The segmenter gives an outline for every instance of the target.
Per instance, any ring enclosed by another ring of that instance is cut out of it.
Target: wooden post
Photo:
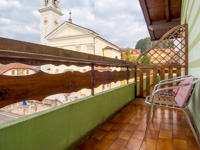
[[[143,71],[144,70],[140,69],[140,97],[143,97]]]
[[[127,67],[127,84],[129,84],[129,67],[127,65],[126,69]]]
[[[133,67],[135,68],[135,78],[134,76],[135,80],[135,97],[137,97],[137,66]]]
[[[153,71],[153,88],[157,83],[157,68],[154,68]]]
[[[95,81],[95,73],[94,64],[91,64],[91,72],[92,78],[91,76],[92,80],[91,93],[91,95],[94,95],[94,91]]]
[[[173,77],[173,68],[171,67],[169,67],[168,72],[168,79],[174,78]],[[172,83],[167,86],[170,87],[174,85]]]
[[[150,95],[150,87],[151,89],[150,84],[150,69],[147,69],[146,76],[146,96]]]

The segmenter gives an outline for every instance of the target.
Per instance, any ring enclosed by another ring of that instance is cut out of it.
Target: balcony
[[[78,150],[87,150],[91,149],[98,150],[130,150],[134,149],[135,150],[140,150],[147,149],[154,150],[159,149],[163,150],[164,149],[168,150],[177,149],[190,149],[194,150],[199,149],[195,139],[191,130],[189,126],[184,118],[184,116],[180,110],[176,110],[168,108],[157,107],[155,111],[155,116],[153,121],[150,126],[150,130],[147,137],[147,141],[143,141],[146,127],[146,123],[148,110],[149,106],[145,104],[143,99],[136,98],[136,99],[126,106],[111,119],[104,124],[98,129],[83,143],[79,146]]]
[[[0,38],[0,55],[2,64],[7,64],[16,62],[34,66],[41,66],[46,64],[61,65],[83,67],[87,66],[91,70],[82,72],[76,71],[73,72],[69,71],[57,74],[51,74],[43,72],[40,70],[31,75],[25,76],[10,76],[0,75],[0,107],[2,107],[25,100],[36,100],[41,101],[48,96],[53,94],[77,92],[83,89],[87,89],[91,90],[91,95],[84,98],[29,115],[0,124],[0,149],[37,149],[47,150],[52,149],[90,149],[94,150],[99,149],[180,149],[199,149],[192,132],[181,111],[167,108],[157,107],[155,113],[155,117],[150,126],[150,130],[146,141],[143,140],[146,123],[147,113],[149,106],[144,103],[144,97],[151,94],[153,87],[161,80],[188,74],[188,55],[187,24],[183,24],[175,27],[162,37],[160,41],[151,48],[140,55],[136,63],[128,62],[120,60],[93,55],[40,45]],[[122,82],[126,84],[99,93],[95,92],[98,87],[107,84]],[[195,110],[193,103],[190,107],[193,124],[198,134],[198,114]],[[102,67],[109,67],[111,70],[97,70]],[[198,89],[192,94],[194,95],[198,93]],[[190,99],[196,100],[192,95]],[[169,43],[167,46],[166,41]]]

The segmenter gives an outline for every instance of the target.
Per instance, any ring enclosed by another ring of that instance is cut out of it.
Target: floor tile
[[[123,150],[124,149],[126,144],[127,144],[127,141],[122,139],[117,138],[111,145],[109,148],[113,150]]]
[[[107,132],[105,130],[99,129],[91,136],[94,138],[100,140],[105,136]]]
[[[172,150],[172,140],[164,139],[160,139],[158,140],[157,149],[166,150]]]
[[[189,137],[187,138],[188,142],[188,146],[191,147],[198,147],[198,145],[194,137]]]
[[[147,137],[148,139],[157,140],[159,135],[159,132],[158,131],[148,130],[148,134]]]
[[[114,125],[113,123],[106,123],[100,128],[107,131],[110,131],[111,129]]]
[[[160,138],[167,139],[171,140],[172,138],[172,132],[170,131],[160,130],[159,137]]]
[[[153,122],[152,122],[149,127],[149,129],[155,131],[159,131],[160,129],[160,124],[156,124]]]
[[[105,138],[111,139],[115,139],[113,138],[117,137],[117,135],[121,132],[118,130],[110,130],[105,136]]]
[[[119,134],[118,138],[124,139],[125,140],[129,140],[132,134],[132,132],[124,130]]]
[[[172,125],[170,124],[162,123],[161,126],[160,130],[161,128],[161,130],[172,131]]]
[[[146,130],[146,126],[147,124],[140,123],[137,128],[137,130],[141,130],[145,131]]]
[[[93,150],[93,148],[91,146],[96,144],[98,141],[99,140],[92,138],[87,139],[83,144],[80,145],[82,146],[78,147],[82,150]]]
[[[178,139],[173,139],[173,149],[180,150],[187,150],[187,141]]]
[[[173,138],[178,139],[186,140],[186,137],[185,132],[177,130],[173,130]]]
[[[145,141],[144,140],[141,147],[142,149],[151,150],[156,150],[156,146],[157,142],[156,140],[152,140],[148,139]]]
[[[91,147],[94,147],[95,150],[106,150],[108,148],[112,141],[111,139],[103,138],[103,139],[99,141],[93,146]]]
[[[132,132],[136,130],[137,125],[129,123],[125,126],[124,130],[131,131]]]
[[[135,138],[131,138],[128,142],[126,146],[127,149],[132,150],[139,150],[142,143],[142,140],[136,139]]]
[[[135,130],[132,136],[134,138],[138,139],[143,140],[145,133],[145,131],[137,130]]]

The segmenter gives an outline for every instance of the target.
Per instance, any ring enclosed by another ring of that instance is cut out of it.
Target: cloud
[[[127,1],[113,0],[78,0],[74,1],[70,0],[61,0],[61,11],[65,14],[62,18],[62,22],[68,20],[69,16],[69,10],[73,11],[72,12],[72,18],[74,23],[93,30],[98,33],[104,38],[120,47],[135,47],[136,42],[140,39],[148,36],[148,32],[145,24],[143,15],[138,0],[125,0]],[[41,1],[39,0],[34,1],[20,0],[0,0],[0,32],[1,36],[8,38],[14,38],[14,39],[27,41],[29,42],[40,43],[40,15],[37,10],[41,8]]]
[[[15,7],[20,8],[21,6],[20,2],[16,0],[0,0],[0,8],[11,8]]]

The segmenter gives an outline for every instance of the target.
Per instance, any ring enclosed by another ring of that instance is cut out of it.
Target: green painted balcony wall
[[[73,149],[75,143],[92,130],[104,122],[135,98],[134,89],[134,83],[133,83],[101,93],[82,99],[47,110],[8,122],[4,123],[0,125],[0,150],[62,150],[68,148]]]

